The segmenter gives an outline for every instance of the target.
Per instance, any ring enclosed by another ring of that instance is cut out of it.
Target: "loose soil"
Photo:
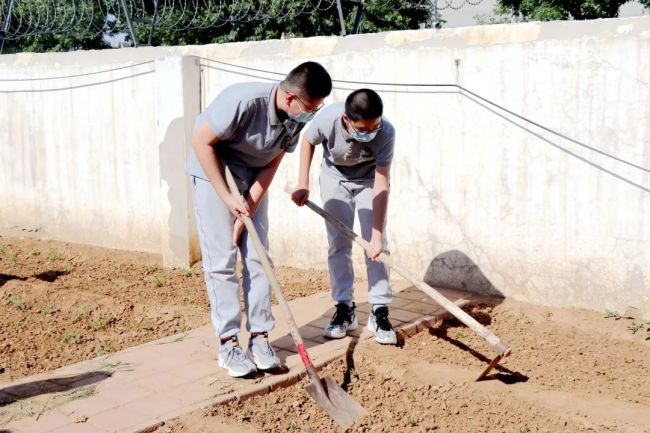
[[[322,371],[342,384],[370,413],[348,431],[353,432],[511,432],[515,433],[560,432],[619,432],[650,433],[650,341],[645,340],[650,325],[629,318],[607,317],[605,313],[572,308],[554,308],[509,301],[471,306],[467,311],[509,344],[514,351],[486,381],[474,382],[493,354],[485,342],[457,321],[450,318],[406,340],[402,347],[380,346],[369,340],[353,347],[347,357],[331,363]],[[0,237],[0,367],[4,367],[2,382],[48,370],[207,324],[210,318],[201,269],[162,269],[158,256],[59,243]],[[303,382],[268,395],[186,414],[159,427],[155,433],[210,433],[341,432],[304,392]],[[326,272],[279,267],[278,275],[289,299],[329,289]]]
[[[406,340],[403,348],[382,346],[370,341],[358,345],[351,356],[331,364],[323,371],[345,386],[348,392],[368,410],[369,414],[350,428],[349,432],[511,432],[515,433],[560,432],[650,432],[650,342],[645,340],[647,326],[633,334],[628,328],[636,321],[603,317],[602,313],[572,308],[550,308],[507,300],[495,306],[477,305],[468,310],[476,319],[485,324],[511,346],[513,352],[487,381],[474,382],[493,354],[483,340],[457,321],[449,319]],[[155,433],[290,432],[342,432],[307,396],[302,388],[307,382],[249,400],[212,408],[182,416],[159,428]]]
[[[163,269],[159,255],[122,251],[58,242],[0,237],[0,371],[5,370],[0,376],[2,382],[55,369],[65,365],[118,351],[125,348],[198,327],[209,323],[209,306],[200,262],[190,269]],[[329,289],[329,276],[323,271],[278,267],[277,276],[289,300]]]

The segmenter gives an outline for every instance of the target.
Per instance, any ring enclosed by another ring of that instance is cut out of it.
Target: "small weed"
[[[53,314],[55,310],[51,307],[50,306],[46,306],[42,308],[40,312],[42,316],[47,317],[48,317]]]
[[[640,323],[640,324],[633,322],[632,324],[627,327],[627,329],[631,331],[634,334],[640,330],[644,327],[644,324]]]
[[[358,379],[358,372],[357,374],[356,369],[351,367],[351,368],[348,369],[348,374],[349,372],[350,377],[357,377]]]
[[[154,264],[146,264],[144,267],[145,271],[147,274],[151,274],[156,271],[158,270],[158,265]]]
[[[162,287],[163,285],[163,283],[162,279],[157,276],[154,276],[151,280],[154,286],[157,287]]]
[[[415,397],[413,393],[412,392],[408,392],[410,393],[407,393],[407,399],[411,401],[414,401],[415,399]]]
[[[113,316],[107,315],[103,315],[99,317],[92,320],[91,324],[94,330],[101,330],[114,321],[115,321],[115,317]]]
[[[191,277],[198,275],[192,270],[190,269],[182,269],[182,272],[183,276],[188,277],[188,278]]]
[[[57,261],[61,259],[61,255],[57,248],[53,248],[55,249],[51,249],[48,255],[48,260],[51,262]]]
[[[18,295],[10,295],[7,304],[11,305],[18,310],[25,310],[26,306],[24,302],[20,296]]]
[[[63,396],[64,400],[67,402],[83,399],[91,397],[96,394],[96,390],[94,386],[87,388],[81,388],[74,391]]]
[[[4,254],[5,253],[7,249],[7,245],[5,244],[0,244],[0,254]]]
[[[622,316],[618,313],[615,311],[606,309],[605,312],[605,318],[613,318],[616,320],[618,320],[622,318]]]
[[[457,340],[460,340],[466,337],[463,331],[457,331],[454,338]]]
[[[111,371],[115,370],[118,366],[118,364],[111,363],[109,362],[105,362],[107,363],[103,363],[100,367],[101,370]]]
[[[418,425],[418,421],[416,418],[409,416],[407,420],[407,424],[412,427],[414,427]]]
[[[80,306],[75,313],[72,318],[73,323],[75,323],[79,321],[85,317],[89,314],[88,308],[84,306]]]
[[[292,421],[288,424],[287,429],[288,430],[294,430],[298,429],[298,424],[294,421]]]
[[[185,296],[185,304],[189,306],[194,304],[194,301],[192,297],[191,296],[187,296],[186,298]]]
[[[96,351],[98,355],[103,355],[111,352],[113,348],[112,345],[112,341],[109,339],[105,339],[101,344],[97,351]]]
[[[65,331],[63,337],[63,341],[67,344],[78,344],[81,342],[81,338],[78,336],[68,331]]]
[[[530,428],[526,427],[522,427],[521,429],[520,427],[519,433],[531,433],[531,432]]]

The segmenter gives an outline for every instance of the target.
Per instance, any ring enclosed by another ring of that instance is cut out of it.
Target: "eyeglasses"
[[[362,131],[355,128],[351,121],[348,118],[348,123],[351,129],[355,132],[359,134],[365,135],[366,134],[371,134],[379,132],[383,127],[383,119],[381,119],[379,125],[375,128],[371,130],[366,130]]]
[[[324,107],[324,102],[321,102],[319,105],[313,108],[311,109],[313,110],[306,110],[306,112],[312,114],[314,114]],[[294,94],[293,94],[296,98],[301,104],[305,109],[307,109],[307,106],[298,95]]]

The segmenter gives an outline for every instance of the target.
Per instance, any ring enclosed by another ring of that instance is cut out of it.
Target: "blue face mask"
[[[359,132],[353,130],[351,133],[351,137],[356,141],[365,143],[368,142],[372,141],[376,136],[377,135],[377,131],[363,133]]]
[[[294,121],[300,123],[306,123],[313,119],[315,115],[315,113],[301,112],[300,114],[296,115],[295,116],[290,113],[288,113],[289,117]]]

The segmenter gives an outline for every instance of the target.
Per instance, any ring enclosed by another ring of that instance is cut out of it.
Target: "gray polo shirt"
[[[365,143],[354,141],[342,123],[341,117],[345,110],[345,104],[341,102],[332,104],[322,109],[310,124],[305,134],[307,141],[313,145],[323,144],[323,159],[322,168],[329,171],[338,176],[348,179],[373,179],[376,166],[385,166],[390,164],[392,160],[395,140],[395,130],[392,124],[384,117],[382,118],[383,126],[372,141]]]
[[[305,125],[289,119],[281,121],[276,113],[275,99],[278,83],[237,83],[225,88],[197,118],[194,125],[195,129],[206,120],[220,140],[215,145],[216,153],[222,161],[230,165],[258,168],[264,167],[283,151],[294,152],[299,139],[299,133]],[[187,174],[208,180],[193,149],[190,149],[187,166]]]

